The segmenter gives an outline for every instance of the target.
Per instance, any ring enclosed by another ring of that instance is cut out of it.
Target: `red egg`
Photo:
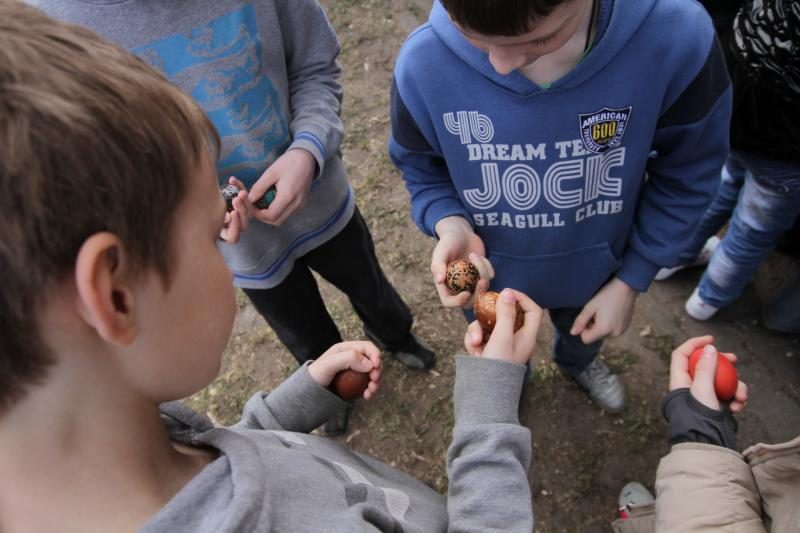
[[[331,384],[333,391],[345,401],[351,401],[362,397],[370,381],[369,374],[355,371],[350,369],[339,371],[334,377]]]
[[[720,353],[718,353],[717,366],[714,383],[716,395],[720,400],[727,401],[734,398],[738,384],[738,376],[734,364]],[[694,350],[689,360],[689,370],[690,376],[694,379],[696,365],[703,351],[703,347]]]

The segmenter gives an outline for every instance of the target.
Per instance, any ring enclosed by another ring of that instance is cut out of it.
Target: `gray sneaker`
[[[633,507],[637,507],[653,503],[655,500],[653,496],[647,488],[639,482],[634,481],[626,484],[621,491],[618,499],[618,503],[620,510],[625,509],[629,509]]]
[[[621,380],[597,357],[592,362],[582,373],[575,377],[576,381],[585,389],[587,390],[592,401],[604,410],[610,413],[619,413],[623,410],[625,402],[625,389]]]

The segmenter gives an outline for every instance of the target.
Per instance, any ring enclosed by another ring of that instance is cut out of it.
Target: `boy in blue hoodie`
[[[392,131],[389,150],[410,192],[413,218],[423,232],[440,239],[432,255],[431,268],[442,303],[448,307],[466,305],[469,294],[449,295],[443,283],[447,262],[469,256],[495,287],[514,287],[548,309],[556,330],[553,359],[585,388],[593,400],[606,411],[619,412],[624,406],[624,384],[597,358],[603,337],[621,335],[629,324],[637,295],[646,290],[660,267],[673,265],[718,186],[718,171],[727,155],[731,92],[723,58],[710,19],[702,6],[691,0],[536,0],[509,2],[443,0],[434,2],[429,21],[411,34],[398,55],[392,92]]]

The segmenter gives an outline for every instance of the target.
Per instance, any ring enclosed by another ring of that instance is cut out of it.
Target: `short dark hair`
[[[173,233],[163,228],[170,228],[175,209],[185,196],[191,176],[208,154],[218,152],[219,138],[202,110],[163,76],[130,53],[83,28],[53,20],[40,11],[15,0],[0,0],[0,276],[0,411],[19,399],[29,385],[42,381],[53,356],[41,337],[38,311],[45,307],[54,286],[73,273],[76,256],[86,239],[97,232],[110,231],[123,241],[134,276],[153,268],[168,287]]]
[[[448,13],[453,21],[461,27],[485,35],[510,36],[520,35],[531,31],[531,27],[534,22],[551,14],[555,7],[573,0],[440,0],[444,8]]]

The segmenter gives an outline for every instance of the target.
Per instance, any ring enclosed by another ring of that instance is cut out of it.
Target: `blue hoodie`
[[[433,236],[436,222],[454,214],[466,218],[483,241],[496,272],[491,288],[514,287],[548,308],[583,306],[614,274],[639,292],[646,291],[659,267],[672,266],[714,194],[728,149],[731,91],[727,73],[710,18],[700,4],[692,0],[599,0],[598,33],[589,55],[545,90],[517,71],[505,76],[494,72],[486,53],[469,44],[437,0],[427,22],[410,35],[398,55],[392,92],[392,131],[389,150],[410,191],[413,219],[424,232]]]

